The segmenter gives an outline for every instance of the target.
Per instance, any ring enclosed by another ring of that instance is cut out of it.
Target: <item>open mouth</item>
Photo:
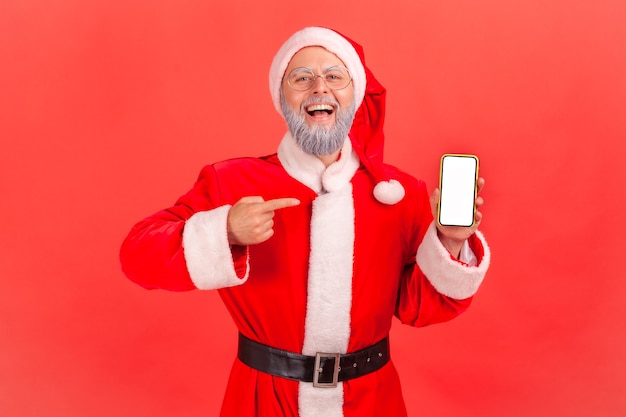
[[[319,103],[317,104],[313,104],[305,108],[306,112],[311,116],[315,117],[332,115],[336,109],[332,105],[324,103]]]

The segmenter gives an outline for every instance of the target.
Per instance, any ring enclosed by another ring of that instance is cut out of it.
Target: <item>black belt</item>
[[[245,364],[252,368],[272,375],[305,382],[312,382],[315,387],[336,387],[338,381],[343,381],[359,377],[375,371],[383,367],[390,360],[389,342],[387,337],[367,348],[349,354],[329,353],[318,353],[314,356],[303,355],[275,348],[254,341],[239,333],[238,358]]]

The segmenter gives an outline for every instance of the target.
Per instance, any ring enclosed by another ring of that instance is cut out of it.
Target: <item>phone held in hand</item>
[[[438,223],[443,226],[461,226],[470,227],[474,224],[475,208],[475,200],[477,192],[478,167],[479,163],[478,159],[475,155],[457,154],[446,154],[442,156],[440,166],[440,197],[438,207]]]

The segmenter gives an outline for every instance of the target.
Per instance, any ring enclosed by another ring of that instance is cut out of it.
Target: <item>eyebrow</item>
[[[311,68],[305,67],[297,67],[293,69],[286,75],[297,74],[303,72],[309,72],[313,73],[313,71]]]
[[[306,67],[297,67],[293,69],[286,75],[297,74],[298,74],[302,72],[310,72],[314,74],[315,73],[312,68]],[[347,68],[341,65],[336,64],[338,65],[333,65],[328,67],[323,70],[323,74],[333,69],[338,68]]]

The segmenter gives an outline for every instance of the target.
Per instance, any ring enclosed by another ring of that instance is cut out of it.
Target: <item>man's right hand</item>
[[[228,240],[231,245],[235,244],[244,246],[258,244],[267,240],[274,234],[273,227],[274,223],[273,218],[276,210],[299,205],[300,201],[294,198],[282,198],[265,201],[261,196],[244,197],[234,204],[229,211],[227,219],[227,226]]]

